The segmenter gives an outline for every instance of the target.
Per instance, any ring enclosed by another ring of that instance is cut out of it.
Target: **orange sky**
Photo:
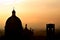
[[[60,22],[60,0],[0,0],[0,28],[4,28],[5,24],[6,21],[8,17],[10,17],[12,13],[11,13],[13,9],[13,6],[16,11],[16,15],[21,19],[23,26],[27,23],[29,28],[32,27],[30,28],[36,29],[40,29],[38,30],[45,29],[46,24],[49,23],[55,23],[56,24],[56,28],[59,28],[60,24],[59,26]]]

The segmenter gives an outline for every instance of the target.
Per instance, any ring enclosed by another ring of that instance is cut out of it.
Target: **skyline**
[[[5,25],[6,20],[11,16],[13,8],[13,6],[16,11],[16,15],[21,19],[23,27],[24,26],[26,25],[24,24],[28,24],[28,27],[30,27],[34,29],[40,29],[38,30],[45,29],[46,24],[48,23],[52,23],[56,25],[55,27],[58,28],[60,28],[59,25],[60,27],[59,23],[60,25],[60,1],[58,0],[42,0],[44,1],[40,0],[24,0],[20,1],[22,0],[18,1],[20,0],[16,1],[18,0],[12,0],[14,1],[10,0],[9,1],[7,0],[6,1],[2,0],[4,1],[0,0],[0,26],[3,26],[1,27],[2,29]],[[31,20],[30,21],[30,19],[31,19]],[[27,20],[28,20],[28,21],[27,22]]]

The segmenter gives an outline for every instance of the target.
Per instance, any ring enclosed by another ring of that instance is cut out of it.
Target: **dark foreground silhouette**
[[[24,39],[29,40],[30,40],[32,36],[32,34],[33,34],[31,30],[29,30],[26,28],[25,30],[23,29],[21,20],[16,16],[16,13],[14,9],[13,8],[12,15],[12,16],[8,18],[7,22],[6,20],[5,31],[5,39],[7,40],[11,39],[10,40],[14,39],[12,40],[24,40],[22,39],[26,40]],[[27,26],[26,25],[26,27],[27,27]]]
[[[60,32],[55,34],[55,24],[47,24],[46,27],[46,36],[34,36],[34,33],[32,29],[29,30],[27,27],[27,23],[25,26],[25,29],[23,29],[22,23],[20,19],[16,16],[16,13],[14,9],[13,8],[12,15],[12,16],[7,19],[5,26],[5,31],[4,36],[2,36],[1,35],[0,40],[60,40]]]

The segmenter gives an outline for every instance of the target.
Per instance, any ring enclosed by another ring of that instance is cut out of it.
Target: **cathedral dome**
[[[21,33],[23,29],[22,27],[22,23],[21,20],[14,14],[16,13],[14,9],[13,8],[12,15],[12,16],[7,19],[5,27],[5,33],[9,35],[10,34],[14,35],[13,34]]]

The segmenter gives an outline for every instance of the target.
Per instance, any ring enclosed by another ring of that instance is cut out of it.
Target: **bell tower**
[[[46,30],[47,40],[53,40],[54,39],[55,31],[55,24],[46,24]]]

